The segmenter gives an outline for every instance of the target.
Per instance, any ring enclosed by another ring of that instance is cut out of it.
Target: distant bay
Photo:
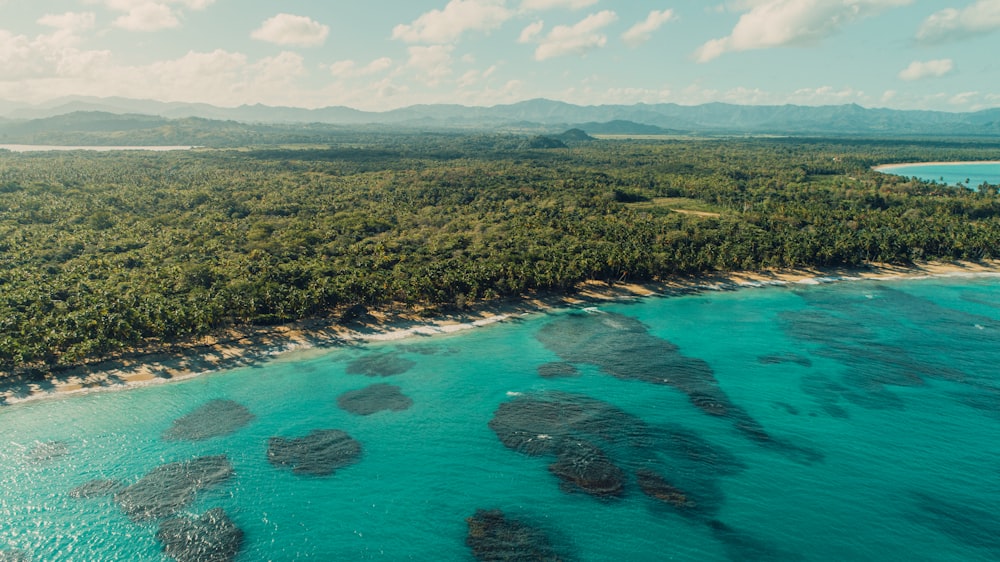
[[[916,177],[924,181],[935,182],[947,185],[959,185],[975,189],[984,183],[992,185],[1000,184],[1000,160],[989,162],[940,162],[884,165],[876,167],[875,171],[906,177]]]
[[[74,146],[52,145],[8,144],[0,144],[0,151],[5,150],[21,153],[26,152],[67,151],[95,151],[99,152],[120,151],[164,151],[187,150],[197,148],[193,146]]]

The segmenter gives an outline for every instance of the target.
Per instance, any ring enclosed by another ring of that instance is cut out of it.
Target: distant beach
[[[182,150],[190,150],[199,147],[195,146],[74,146],[52,145],[8,144],[0,144],[0,150],[6,150],[19,153],[30,152],[61,151],[95,151],[99,152],[122,151],[154,151],[158,152]]]
[[[71,394],[105,390],[121,390],[138,386],[182,380],[211,372],[259,364],[290,352],[448,334],[476,328],[551,309],[582,306],[605,302],[704,291],[734,290],[744,288],[866,280],[914,279],[919,278],[1000,275],[1000,260],[981,262],[929,262],[906,266],[875,264],[860,268],[796,269],[755,272],[733,272],[714,275],[680,276],[654,283],[635,284],[592,281],[581,284],[573,294],[543,294],[499,302],[486,302],[457,313],[426,318],[411,310],[400,311],[387,308],[371,310],[362,321],[343,326],[331,318],[310,320],[288,325],[244,331],[234,330],[159,350],[142,350],[122,357],[49,374],[42,378],[25,375],[0,379],[0,405]]]
[[[989,165],[1000,164],[1000,160],[992,160],[988,161],[973,161],[951,162],[938,161],[932,162],[923,162],[901,163],[879,165],[871,167],[873,170],[881,172],[903,168],[921,166],[952,166],[975,165]]]

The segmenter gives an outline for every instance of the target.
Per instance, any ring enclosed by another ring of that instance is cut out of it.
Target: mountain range
[[[583,106],[544,99],[535,99],[507,105],[476,107],[446,104],[413,106],[381,112],[368,112],[340,106],[313,109],[251,105],[227,108],[204,104],[116,98],[69,97],[35,105],[0,101],[0,132],[37,130],[41,127],[66,127],[59,118],[84,113],[105,115],[104,126],[123,127],[128,130],[189,118],[259,125],[325,124],[345,126],[376,125],[410,129],[439,130],[457,129],[541,133],[550,133],[577,127],[593,134],[728,134],[916,136],[1000,136],[1000,108],[968,113],[867,108],[853,104],[829,106],[751,106],[714,103],[692,106],[672,104],[648,104]]]

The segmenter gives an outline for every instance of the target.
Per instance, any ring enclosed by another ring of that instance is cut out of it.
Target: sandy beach
[[[294,324],[244,332],[232,331],[174,346],[166,351],[141,351],[124,357],[44,375],[7,377],[0,382],[0,406],[33,400],[97,391],[122,390],[139,386],[185,380],[202,374],[263,363],[292,352],[454,333],[556,308],[588,306],[610,301],[695,292],[794,284],[813,284],[851,280],[1000,275],[1000,261],[981,262],[930,262],[904,266],[874,264],[858,269],[801,269],[726,273],[717,275],[679,276],[658,282],[642,284],[587,282],[580,285],[575,293],[566,295],[549,294],[525,297],[521,299],[478,304],[465,311],[449,315],[425,318],[413,312],[389,309],[373,310],[355,322],[343,326],[332,319],[315,319]]]

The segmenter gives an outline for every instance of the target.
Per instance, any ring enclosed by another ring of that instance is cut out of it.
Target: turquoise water
[[[895,167],[886,169],[885,173],[907,177],[916,177],[923,180],[941,183],[945,185],[959,185],[975,189],[985,183],[992,185],[1000,185],[1000,163],[964,163],[942,164],[917,164]]]
[[[536,529],[565,560],[833,560],[984,561],[1000,559],[1000,291],[995,277],[777,286],[659,298],[542,314],[452,335],[286,356],[269,363],[165,385],[0,407],[0,549],[39,561],[166,560],[156,534],[163,517],[132,522],[111,494],[74,499],[69,490],[98,477],[131,485],[160,465],[225,454],[233,476],[196,492],[176,513],[194,517],[220,507],[244,533],[237,560],[472,560],[466,520],[479,509],[496,509]],[[360,456],[345,459],[327,475],[302,473],[268,461],[269,438],[300,438],[317,429],[339,429],[361,444]],[[559,478],[550,466],[594,467],[603,459],[617,466],[622,486],[606,496]],[[337,405],[339,396],[374,384],[396,386],[394,408],[358,416]],[[218,398],[228,407],[207,422],[199,440],[186,440],[173,422]],[[662,502],[643,493],[637,472],[656,473],[683,495],[683,502]]]

